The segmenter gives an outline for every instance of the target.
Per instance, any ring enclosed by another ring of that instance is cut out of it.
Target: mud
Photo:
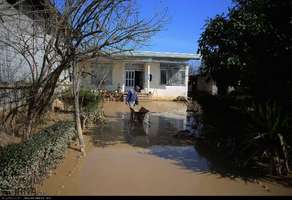
[[[173,135],[179,131],[187,128],[189,120],[186,110],[185,104],[173,102],[141,102],[141,106],[143,106],[151,111],[146,118],[143,124],[132,124],[129,120],[129,109],[124,103],[118,102],[104,103],[104,109],[107,120],[106,124],[93,126],[85,135],[87,146],[87,156],[83,158],[79,158],[79,152],[75,150],[77,144],[69,149],[63,162],[43,184],[38,187],[38,191],[50,195],[292,195],[292,190],[291,186],[285,186],[269,182],[246,181],[240,178],[232,178],[225,177],[220,174],[211,173],[209,161],[200,155],[192,144],[186,141],[176,139]]]

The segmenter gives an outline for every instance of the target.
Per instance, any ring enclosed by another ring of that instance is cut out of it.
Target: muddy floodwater
[[[232,178],[224,177],[220,174],[210,173],[210,164],[208,160],[199,154],[192,142],[187,140],[180,140],[172,136],[182,130],[188,129],[189,123],[189,117],[184,103],[168,102],[144,102],[139,103],[150,111],[145,117],[144,123],[138,124],[134,124],[129,121],[130,116],[129,109],[123,102],[108,102],[104,103],[104,109],[107,123],[90,128],[85,134],[87,146],[87,156],[80,159],[78,151],[76,151],[77,144],[71,146],[68,150],[65,158],[56,170],[38,187],[38,191],[46,195],[292,195],[292,190],[291,185],[282,185],[265,181],[256,182],[250,181],[246,181],[240,178]]]

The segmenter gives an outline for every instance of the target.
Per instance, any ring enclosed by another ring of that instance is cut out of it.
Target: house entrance
[[[133,88],[134,86],[138,86],[142,89],[144,89],[144,66],[142,65],[126,65],[125,78],[125,82],[126,90]]]

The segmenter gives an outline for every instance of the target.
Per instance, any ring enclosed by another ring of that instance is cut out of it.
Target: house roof
[[[13,8],[22,12],[22,14],[23,14],[35,21],[38,21],[40,17],[41,18],[49,18],[53,12],[52,8],[51,10],[50,7],[50,1],[44,0],[6,0]]]
[[[179,63],[181,64],[191,60],[201,60],[201,55],[199,54],[185,53],[163,52],[142,51],[131,51],[133,52],[129,52],[115,53],[116,54],[101,56],[103,55],[97,55],[86,59],[88,60],[97,59],[105,59],[107,61],[120,60],[128,62],[151,62],[156,63],[154,62],[165,63]]]
[[[126,52],[118,55],[118,56],[133,57],[153,58],[167,58],[176,59],[193,60],[197,60],[201,59],[201,56],[199,54],[185,53],[164,52],[160,52],[144,51],[135,51],[133,52]]]
[[[16,7],[19,6],[17,3],[21,4],[23,6],[29,6],[29,7],[34,9],[34,10],[38,9],[36,10],[41,10],[45,9],[44,7],[45,3],[44,5],[45,0],[22,0],[24,1],[16,0],[7,0],[7,1],[9,4],[14,5],[15,3]]]

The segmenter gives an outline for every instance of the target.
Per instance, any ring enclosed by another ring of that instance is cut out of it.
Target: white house
[[[178,53],[154,52],[148,52],[134,52],[125,54],[121,54],[109,57],[100,57],[92,59],[86,64],[86,70],[85,75],[82,80],[80,85],[94,89],[119,90],[125,92],[137,85],[142,88],[141,93],[150,94],[152,99],[174,99],[179,96],[187,97],[188,85],[188,72],[189,68],[188,61],[198,59],[200,59],[200,56],[196,54]]]

